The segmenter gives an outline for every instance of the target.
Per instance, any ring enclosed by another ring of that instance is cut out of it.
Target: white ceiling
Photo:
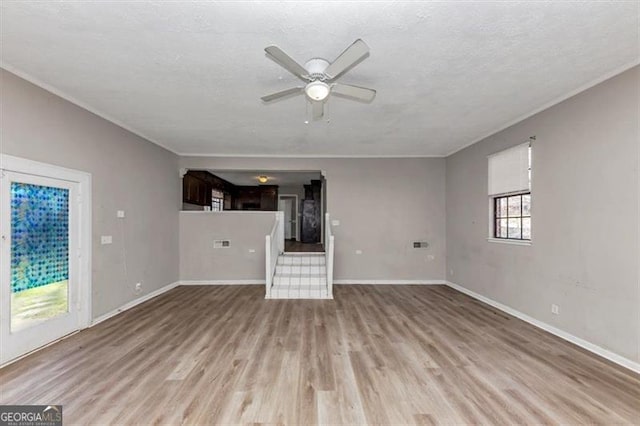
[[[639,2],[391,2],[182,2],[108,1],[1,1],[1,66],[77,103],[179,154],[306,156],[437,156],[449,154],[585,87],[639,63]],[[275,43],[301,63],[316,55],[331,60],[358,37],[367,41],[372,55],[339,81],[378,89],[378,97],[369,105],[338,98],[329,99],[329,121],[306,123],[306,102],[302,95],[265,106],[259,97],[300,84],[298,80],[264,55],[264,47]]]
[[[318,180],[322,178],[320,172],[304,171],[250,171],[224,171],[208,170],[213,174],[235,185],[247,185],[252,186],[259,185],[258,176],[267,176],[268,180],[267,185],[292,186],[297,186],[309,184],[311,180]]]

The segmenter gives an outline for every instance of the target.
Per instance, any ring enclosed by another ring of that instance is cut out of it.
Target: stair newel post
[[[284,217],[284,212],[282,211],[278,211],[277,213],[278,229],[276,237],[278,238],[278,249],[279,253],[284,253],[285,249],[285,243],[284,239],[285,235],[285,231],[284,226],[285,228]]]
[[[265,270],[266,281],[265,283],[266,287],[266,291],[265,298],[269,299],[270,297],[272,281],[273,277],[272,278],[271,251],[271,236],[266,234],[265,241],[265,266],[266,272]]]

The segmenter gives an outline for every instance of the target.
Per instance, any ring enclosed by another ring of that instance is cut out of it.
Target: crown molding
[[[17,68],[3,61],[0,61],[0,68],[5,70],[71,103],[109,122],[141,138],[177,155],[179,155],[176,151],[164,144],[134,129],[128,125],[118,120],[103,112],[98,110],[83,102],[63,91],[56,88],[29,74],[17,69]]]
[[[640,65],[640,58],[615,69],[607,73],[602,76],[582,85],[575,89],[555,98],[551,101],[544,104],[521,116],[506,123],[462,146],[442,156],[446,158],[506,129],[527,119],[572,97],[591,88],[636,66]]]

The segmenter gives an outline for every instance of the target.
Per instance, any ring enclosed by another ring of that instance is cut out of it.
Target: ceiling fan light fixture
[[[326,83],[319,81],[313,81],[306,85],[305,89],[304,89],[307,96],[311,101],[324,101],[328,96],[330,92],[330,87]]]

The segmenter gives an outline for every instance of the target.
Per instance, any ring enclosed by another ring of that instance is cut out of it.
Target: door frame
[[[299,204],[298,195],[296,194],[278,194],[278,209],[280,212],[280,203],[281,199],[286,197],[295,199],[295,220],[296,224],[295,231],[295,235],[296,241],[300,242],[300,237],[299,232],[300,234],[299,211]]]
[[[9,172],[68,181],[78,184],[78,232],[78,307],[79,330],[90,327],[92,322],[91,303],[92,278],[91,273],[92,249],[92,213],[91,174],[81,171],[4,154],[0,154],[0,175]],[[5,362],[8,363],[12,362],[16,359]]]

